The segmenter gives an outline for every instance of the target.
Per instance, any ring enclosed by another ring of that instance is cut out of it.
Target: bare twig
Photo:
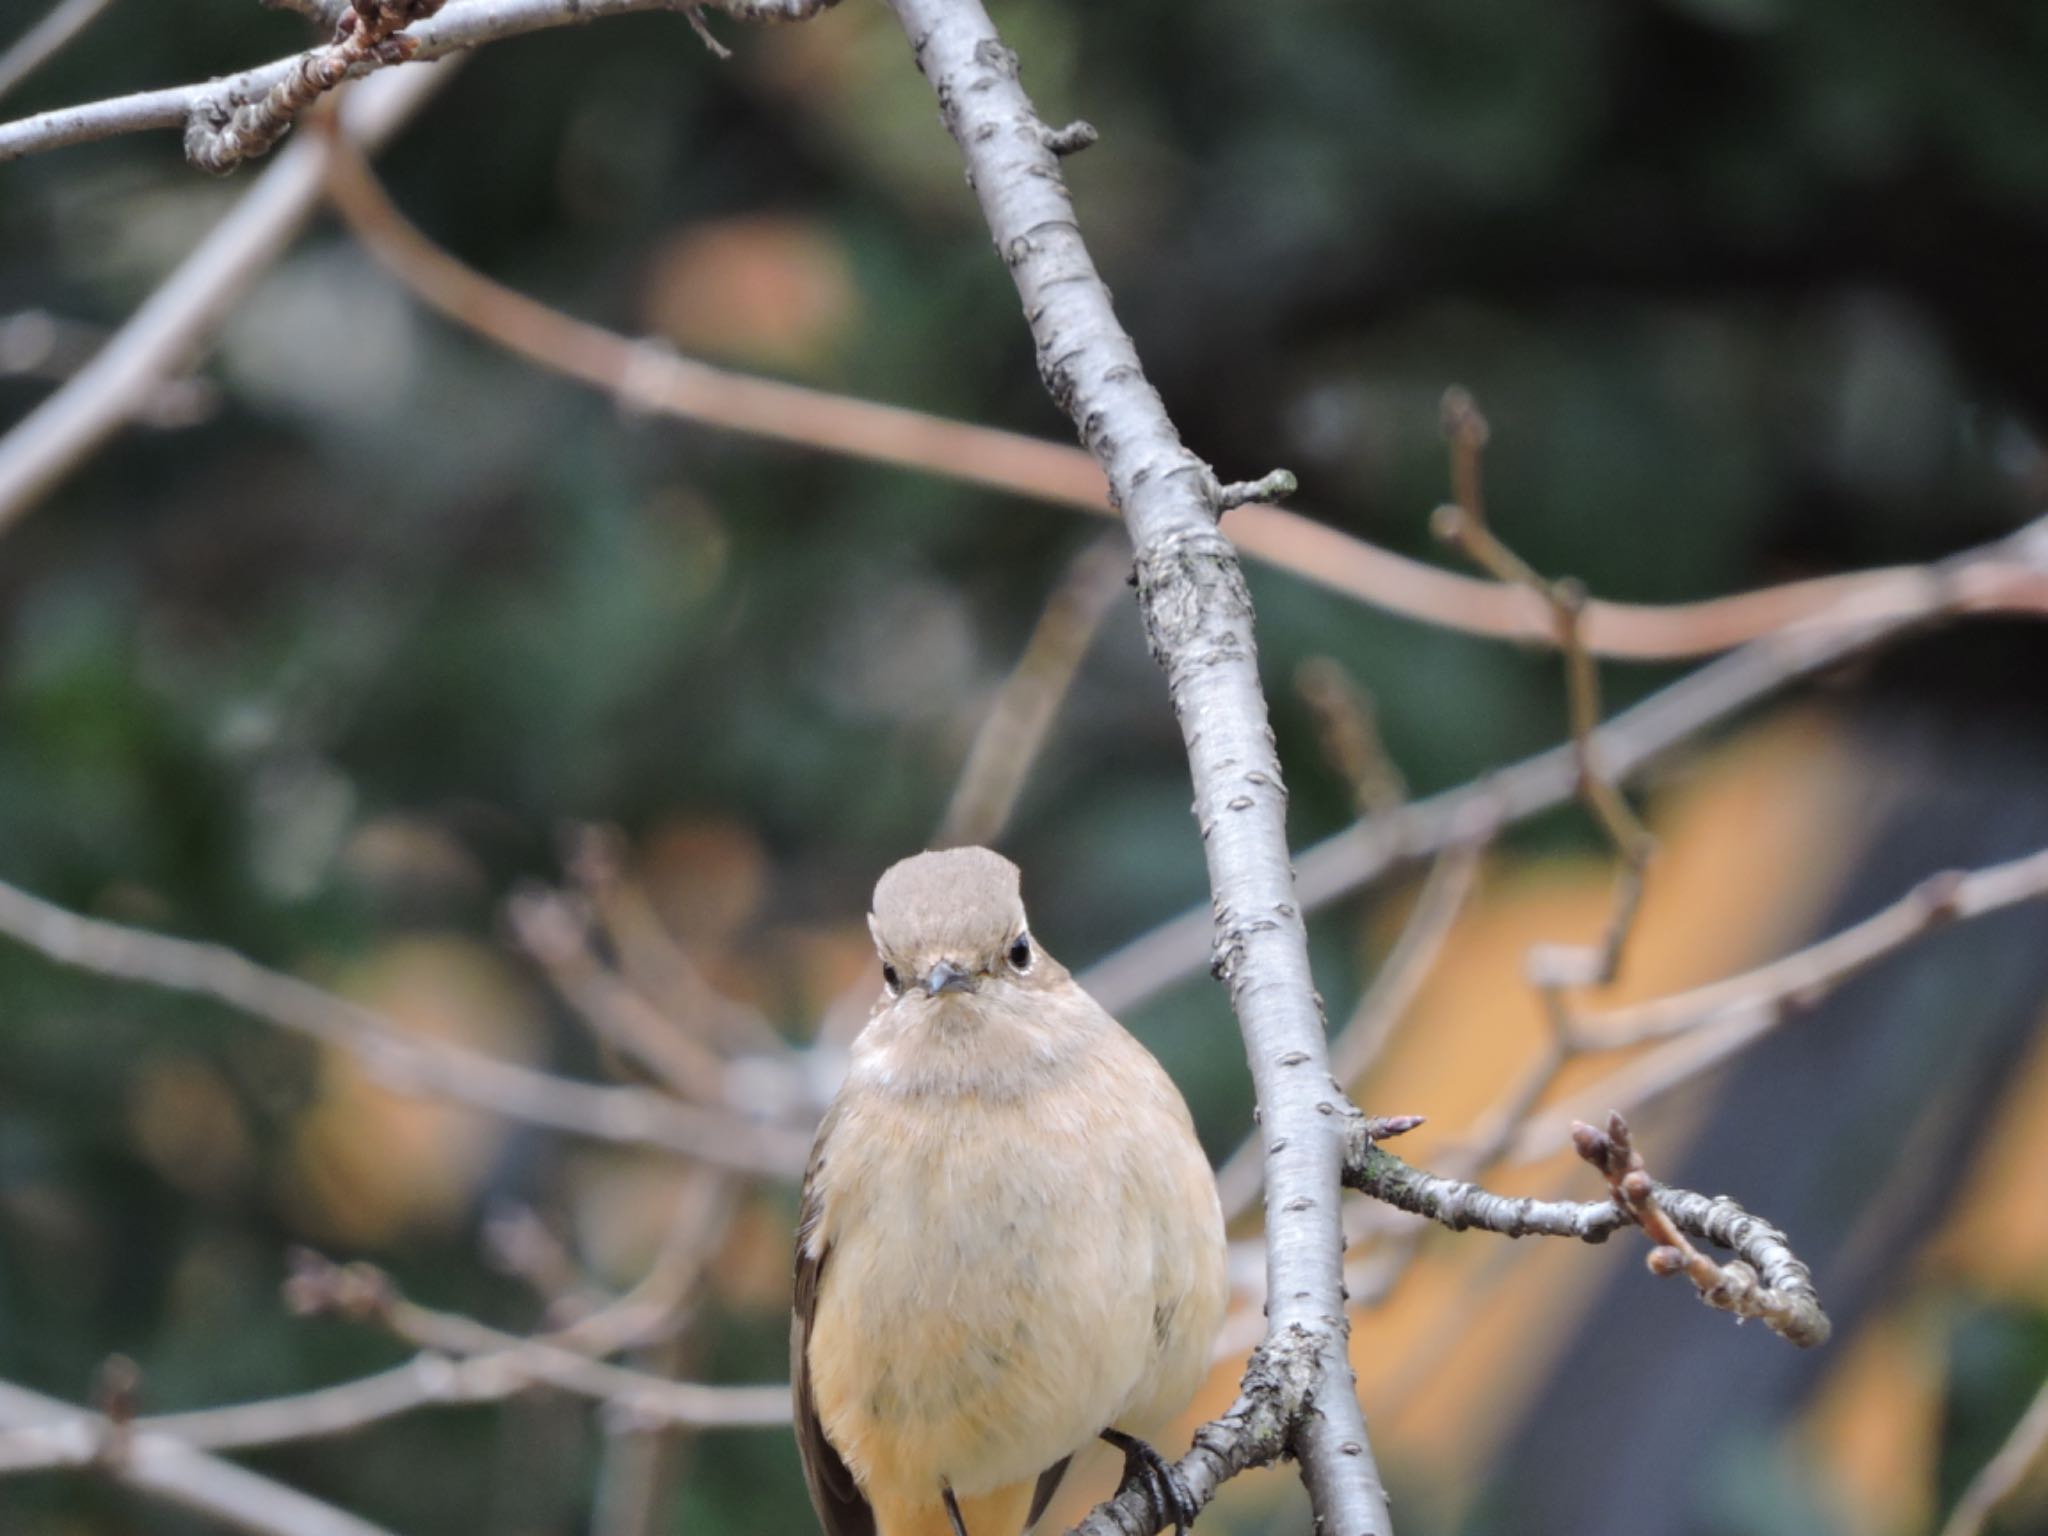
[[[789,1178],[802,1168],[809,1140],[806,1133],[676,1102],[649,1089],[600,1087],[564,1079],[458,1047],[413,1038],[388,1017],[291,976],[264,968],[232,951],[77,915],[5,884],[0,884],[0,931],[59,964],[181,993],[210,997],[254,1017],[354,1054],[378,1083],[394,1092],[440,1098],[573,1134],[670,1150],[737,1171]]]
[[[632,406],[770,440],[928,472],[1099,515],[1111,515],[1100,470],[1084,451],[1026,436],[725,370],[567,317],[470,269],[423,237],[368,177],[339,165],[334,191],[337,209],[374,255],[424,303],[529,361],[613,394]],[[1486,636],[1550,645],[1556,638],[1550,610],[1527,594],[1413,561],[1279,507],[1245,506],[1229,514],[1227,532],[1243,552],[1307,580],[1412,619]],[[1862,612],[1911,609],[1924,600],[1921,569],[1903,568],[1798,583],[1701,603],[1664,607],[1588,602],[1580,633],[1594,654],[1651,659],[1709,654],[1818,615],[1855,596]],[[1968,611],[2048,612],[2048,575],[2019,569],[1986,573],[1957,601]]]
[[[1557,1028],[1569,1028],[1566,989],[1605,986],[1614,980],[1640,905],[1644,879],[1654,842],[1603,765],[1596,740],[1601,713],[1597,667],[1582,638],[1587,595],[1576,580],[1548,581],[1499,538],[1484,515],[1481,469],[1489,428],[1472,395],[1454,386],[1443,398],[1443,422],[1451,448],[1454,502],[1438,508],[1432,522],[1436,532],[1503,583],[1533,592],[1550,606],[1566,673],[1569,731],[1579,795],[1622,861],[1612,913],[1599,941],[1591,947],[1544,944],[1529,951],[1528,972]]]
[[[1653,1244],[1647,1263],[1652,1275],[1686,1275],[1706,1305],[1742,1318],[1759,1318],[1774,1332],[1803,1348],[1824,1344],[1832,1329],[1818,1302],[1808,1270],[1794,1255],[1782,1234],[1742,1212],[1741,1219],[1751,1224],[1750,1239],[1765,1244],[1757,1263],[1742,1259],[1720,1265],[1699,1252],[1674,1220],[1671,1208],[1680,1204],[1679,1192],[1660,1190],[1649,1175],[1623,1116],[1611,1112],[1605,1131],[1583,1123],[1573,1125],[1573,1143],[1580,1156],[1607,1176],[1616,1203]]]
[[[2044,1382],[2003,1445],[1970,1481],[1940,1532],[1940,1536],[1979,1536],[1991,1516],[2022,1485],[2048,1454],[2048,1382]]]
[[[601,1041],[647,1069],[676,1094],[699,1104],[729,1104],[723,1059],[631,986],[618,972],[601,963],[589,944],[589,915],[566,895],[536,886],[516,892],[506,908],[509,925],[521,949],[540,966],[555,989]]]
[[[494,1368],[531,1383],[541,1383],[603,1402],[650,1422],[686,1427],[759,1427],[786,1424],[791,1413],[787,1385],[717,1386],[673,1382],[605,1362],[577,1348],[578,1326],[552,1339],[521,1337],[458,1314],[423,1307],[405,1298],[385,1273],[365,1264],[338,1265],[301,1250],[287,1285],[287,1301],[302,1315],[333,1313],[353,1320],[373,1322],[413,1345],[439,1354],[494,1360]]]
[[[2048,897],[2048,848],[2006,863],[1973,871],[1949,871],[1927,877],[1896,902],[1863,921],[1761,967],[1688,991],[1583,1017],[1575,1022],[1570,1044],[1573,1055],[1661,1041],[1669,1043],[1517,1128],[1511,1151],[1521,1161],[1543,1156],[1556,1146],[1563,1122],[1588,1115],[1594,1102],[1634,1108],[1691,1079],[1770,1030],[1810,1009],[1836,988],[1885,957],[1955,923]]]
[[[106,1416],[0,1381],[0,1472],[59,1466],[87,1467],[140,1492],[204,1515],[251,1536],[394,1536],[391,1532],[266,1477],[220,1459],[173,1436],[151,1431],[147,1419],[121,1429]],[[26,1460],[31,1440],[40,1459]],[[119,1446],[117,1455],[106,1454],[110,1446]]]
[[[1189,759],[1214,902],[1214,973],[1228,986],[1244,1037],[1267,1135],[1268,1340],[1310,1353],[1315,1412],[1296,1416],[1289,1439],[1321,1522],[1346,1536],[1386,1535],[1391,1523],[1349,1370],[1337,1143],[1323,1027],[1286,845],[1284,792],[1257,668],[1251,604],[1234,551],[1216,528],[1220,492],[1213,472],[1183,445],[1123,328],[1082,239],[1047,131],[1018,80],[1018,64],[977,0],[890,0],[961,153],[997,250],[1009,267],[1036,343],[1043,381],[1103,469],[1136,547],[1139,598],[1154,656],[1164,668]]]
[[[66,46],[108,7],[112,0],[61,0],[0,55],[0,96],[4,96],[24,79]]]
[[[0,164],[26,155],[137,132],[187,128],[196,115],[211,116],[260,102],[329,51],[322,46],[208,83],[171,87],[51,111],[0,126]],[[684,10],[686,0],[451,0],[440,14],[407,29],[410,59],[424,62],[514,36],[636,12]],[[722,0],[716,7],[743,20],[798,20],[824,9],[835,0]],[[351,65],[357,71],[395,60],[370,57]]]
[[[107,341],[103,328],[59,317],[39,309],[27,309],[0,319],[0,374],[60,385],[76,374]],[[160,430],[186,429],[210,418],[218,408],[221,391],[203,376],[165,377],[137,402],[131,419],[135,425]]]
[[[1053,592],[1020,657],[985,714],[937,834],[936,846],[993,843],[1007,824],[1028,773],[1041,752],[1056,715],[1101,624],[1124,585],[1130,562],[1121,540],[1106,538],[1090,544],[1072,560]]]
[[[266,155],[316,99],[336,88],[353,74],[408,61],[417,55],[419,44],[402,29],[437,12],[446,0],[354,0],[351,8],[341,14],[332,43],[298,57],[282,78],[253,100],[241,100],[225,92],[203,98],[189,112],[185,127],[185,154],[190,163],[215,174],[227,174],[249,159]]]
[[[310,137],[281,156],[92,360],[0,439],[0,533],[151,401],[166,380],[187,370],[257,275],[275,261],[318,205],[333,141]],[[367,151],[384,143],[441,84],[445,73],[423,69],[372,82],[342,111],[342,132]]]
[[[1307,658],[1295,671],[1295,689],[1314,714],[1323,754],[1335,771],[1351,786],[1354,811],[1360,815],[1384,814],[1396,810],[1407,798],[1406,783],[1383,740],[1372,698],[1341,663],[1327,655]]]
[[[1682,1269],[1693,1277],[1707,1305],[1760,1319],[1791,1342],[1807,1348],[1824,1342],[1830,1330],[1807,1271],[1782,1232],[1723,1197],[1707,1197],[1654,1184],[1628,1142],[1626,1125],[1615,1116],[1607,1136],[1587,1128],[1591,1139],[1577,1141],[1582,1153],[1609,1177],[1615,1198],[1596,1202],[1547,1201],[1493,1195],[1475,1184],[1417,1170],[1378,1146],[1366,1122],[1353,1123],[1347,1152],[1346,1179],[1348,1186],[1455,1231],[1477,1228],[1506,1236],[1549,1235],[1598,1244],[1622,1226],[1639,1225],[1654,1242],[1683,1252]],[[1691,1247],[1687,1233],[1735,1252],[1735,1262],[1718,1266]],[[1653,1273],[1679,1272],[1653,1251]]]
[[[2009,590],[2011,582],[2048,582],[2048,517],[2005,539],[1949,558],[1915,574],[1915,600],[1902,604],[1897,590],[1853,596],[1829,614],[1751,642],[1609,720],[1593,736],[1604,771],[1622,783],[1666,754],[1713,729],[1765,697],[1922,626],[1966,611],[1987,590]],[[1315,910],[1373,882],[1402,864],[1430,856],[1457,841],[1475,813],[1491,813],[1505,828],[1563,803],[1577,793],[1578,757],[1568,742],[1466,785],[1355,824],[1306,850],[1296,859],[1298,892],[1306,910]],[[1119,1012],[1202,968],[1212,919],[1206,907],[1195,907],[1122,947],[1078,978],[1092,995]]]

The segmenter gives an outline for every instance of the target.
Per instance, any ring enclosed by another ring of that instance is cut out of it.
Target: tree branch
[[[1680,746],[1784,688],[1935,621],[1973,610],[1986,593],[2048,582],[2048,516],[2005,538],[1918,570],[1907,602],[1901,589],[1853,594],[1821,614],[1747,644],[1615,716],[1593,734],[1592,743],[1608,776],[1621,783]],[[1367,817],[1297,856],[1297,887],[1304,910],[1313,911],[1376,881],[1396,867],[1441,851],[1464,837],[1474,815],[1493,815],[1504,828],[1562,804],[1578,793],[1578,754],[1567,742],[1468,784],[1384,815]],[[1077,979],[1112,1012],[1121,1011],[1198,970],[1208,949],[1209,913],[1195,907],[1110,954]]]
[[[318,205],[334,141],[310,135],[288,151],[246,193],[94,358],[0,439],[0,533],[153,399],[166,378],[190,366],[256,276],[276,260]],[[388,140],[446,78],[445,70],[420,70],[368,84],[342,111],[342,132],[354,143],[369,151]]]
[[[175,1437],[150,1431],[139,1424],[121,1425],[112,1418],[0,1381],[0,1431],[30,1425],[45,1426],[75,1449],[66,1460],[47,1464],[89,1465],[128,1487],[203,1514],[252,1536],[395,1536],[390,1531],[194,1447]]]
[[[188,130],[194,122],[262,102],[298,74],[329,54],[324,45],[210,82],[161,89],[55,110],[0,125],[0,163],[67,146],[150,130]],[[428,61],[513,36],[637,12],[686,10],[694,0],[452,0],[441,14],[405,30],[410,43],[402,58],[372,56],[350,62],[348,73],[358,73],[406,60]],[[717,0],[717,7],[743,20],[798,20],[825,9],[836,0]],[[231,162],[208,168],[232,169]]]
[[[792,1179],[804,1164],[809,1138],[804,1132],[691,1106],[642,1088],[604,1087],[569,1080],[441,1042],[426,1042],[411,1036],[390,1018],[291,976],[264,968],[231,950],[83,917],[0,882],[0,932],[61,965],[222,1002],[241,1012],[356,1055],[377,1082],[394,1092],[445,1099],[556,1130],[608,1141],[661,1148],[732,1170]]]
[[[1323,1031],[1286,844],[1285,797],[1257,669],[1251,603],[1232,547],[1215,526],[1224,492],[1210,468],[1186,449],[1148,380],[1083,242],[1045,125],[1019,83],[1017,62],[976,0],[891,0],[963,157],[998,252],[1009,267],[1037,346],[1041,377],[1106,474],[1135,544],[1140,603],[1155,657],[1164,668],[1188,753],[1215,906],[1214,970],[1230,989],[1252,1066],[1267,1144],[1269,1340],[1294,1339],[1314,1357],[1314,1412],[1297,1418],[1290,1438],[1323,1528],[1337,1536],[1385,1535],[1391,1524],[1350,1375],[1342,1270],[1339,1152]]]
[[[1456,1232],[1476,1228],[1512,1238],[1541,1234],[1600,1244],[1623,1226],[1639,1225],[1659,1243],[1682,1244],[1671,1228],[1731,1250],[1743,1267],[1714,1266],[1693,1252],[1691,1257],[1715,1271],[1710,1282],[1698,1286],[1708,1305],[1763,1319],[1775,1332],[1804,1348],[1824,1343],[1830,1331],[1806,1266],[1797,1258],[1783,1232],[1724,1197],[1708,1197],[1655,1184],[1630,1157],[1626,1135],[1606,1137],[1588,1158],[1608,1172],[1610,1164],[1601,1160],[1618,1144],[1620,1172],[1608,1174],[1617,1191],[1612,1199],[1592,1202],[1550,1201],[1496,1195],[1469,1181],[1443,1177],[1416,1169],[1376,1144],[1363,1117],[1353,1120],[1346,1135],[1345,1185]],[[1653,1248],[1652,1273],[1675,1272],[1664,1268]],[[1619,1186],[1630,1178],[1641,1181],[1628,1195]]]
[[[464,265],[409,223],[359,160],[337,162],[331,187],[337,210],[366,246],[421,302],[526,360],[616,395],[623,405],[769,440],[935,474],[1094,514],[1112,516],[1099,466],[1080,449],[994,428],[727,370],[562,314]],[[1229,514],[1225,531],[1242,552],[1315,584],[1414,620],[1488,637],[1545,645],[1557,642],[1548,608],[1528,595],[1412,560],[1285,508],[1251,504]],[[1671,607],[1588,601],[1579,635],[1591,654],[1649,659],[1710,654],[1836,608],[1851,596],[1861,605],[1911,608],[1922,601],[1923,570],[1895,568],[1817,579]],[[1963,601],[1973,611],[2048,612],[2048,576],[2021,569],[1986,575]]]
[[[108,7],[110,0],[60,0],[57,4],[0,55],[0,97],[4,95],[68,44]]]

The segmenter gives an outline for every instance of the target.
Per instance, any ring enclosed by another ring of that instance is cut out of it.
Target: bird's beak
[[[971,992],[975,990],[974,980],[970,973],[944,960],[935,963],[921,983],[923,989],[928,995],[935,996],[948,992]]]

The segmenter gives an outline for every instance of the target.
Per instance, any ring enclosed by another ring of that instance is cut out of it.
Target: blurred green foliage
[[[1176,419],[1228,479],[1289,465],[1317,516],[1414,553],[1445,487],[1435,401],[1450,381],[1474,388],[1495,424],[1489,473],[1498,528],[1538,565],[1644,601],[1707,595],[1793,573],[1933,555],[2012,526],[2041,499],[2048,252],[2048,12],[2031,0],[1553,0],[1087,6],[1016,0],[999,9],[1046,115],[1093,119],[1104,142],[1070,164],[1083,222]],[[521,879],[558,880],[564,827],[605,821],[636,839],[680,816],[748,828],[773,872],[762,927],[857,922],[873,873],[930,834],[975,724],[1069,554],[1096,531],[1068,513],[631,415],[425,317],[333,227],[320,227],[248,298],[207,369],[225,393],[212,419],[180,431],[131,430],[10,534],[0,570],[0,877],[69,905],[216,940],[290,969],[329,971],[416,930],[499,941],[498,902]],[[779,365],[809,383],[1064,437],[924,86],[881,8],[852,1],[810,28],[754,31],[714,20],[740,57],[717,64],[676,17],[639,17],[502,44],[476,59],[384,158],[394,194],[434,236],[505,283],[632,334],[663,306],[662,254],[680,234],[763,213],[798,219],[850,275],[844,310]],[[195,1195],[137,1150],[134,1103],[152,1066],[196,1054],[224,1079],[267,1168],[316,1089],[309,1053],[215,1009],[73,977],[0,946],[0,1375],[77,1399],[108,1352],[135,1356],[157,1409],[292,1390],[399,1358],[364,1330],[288,1320],[273,1298],[284,1247],[306,1235],[274,1178]],[[1076,966],[1202,896],[1178,737],[1129,610],[1115,612],[1008,832],[1046,943]],[[1299,844],[1340,827],[1349,807],[1285,681],[1305,656],[1335,654],[1373,690],[1393,752],[1417,789],[1440,788],[1560,735],[1554,664],[1386,618],[1279,574],[1253,578]],[[218,186],[185,169],[169,135],[79,148],[0,168],[0,305],[112,328],[252,175]],[[597,1463],[589,1415],[548,1404],[420,1416],[348,1443],[267,1452],[252,1462],[409,1534],[579,1530]],[[231,70],[300,45],[302,23],[247,0],[126,0],[6,104],[9,113]],[[492,1202],[559,1203],[563,1149],[515,1135],[465,1220],[374,1255],[424,1297],[528,1328],[533,1300],[477,1261],[477,1223]],[[693,1445],[666,1530],[804,1529],[791,1447],[769,1434]],[[1233,1143],[1249,1094],[1221,995],[1190,985],[1134,1021],[1185,1084],[1212,1147]],[[0,1482],[4,1529],[181,1532],[199,1527],[75,1477]],[[363,830],[394,818],[431,828],[474,866],[468,882],[381,885],[350,862]],[[714,1305],[691,1370],[736,1381],[780,1374],[779,1315]],[[2011,1373],[1959,1368],[1951,1484],[1982,1457]],[[1362,966],[1349,909],[1316,929],[1325,994],[1348,999]],[[594,1067],[569,1021],[552,1017],[548,1054],[567,1071]],[[48,386],[0,376],[0,418],[23,414]],[[2019,637],[1992,654],[2022,689],[2041,652]],[[1619,668],[1610,689],[1624,699],[1662,674]],[[0,21],[11,37],[39,8],[16,0]],[[790,990],[779,1023],[809,1030]]]

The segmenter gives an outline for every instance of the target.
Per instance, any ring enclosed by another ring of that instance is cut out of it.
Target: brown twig
[[[1111,516],[1100,471],[1086,453],[1065,445],[726,370],[573,319],[477,273],[425,238],[358,167],[338,166],[332,190],[337,210],[373,255],[424,303],[515,354],[644,409],[769,440],[930,473],[1098,515]],[[1412,560],[1283,508],[1248,504],[1228,514],[1226,532],[1243,552],[1302,578],[1410,619],[1482,636],[1541,644],[1556,643],[1552,614],[1528,594]],[[1918,568],[1896,568],[1795,583],[1703,602],[1662,607],[1590,601],[1582,618],[1581,638],[1593,654],[1647,660],[1708,655],[1833,611],[1853,597],[1860,617],[1913,610],[1926,600]],[[2048,576],[2021,569],[1983,574],[1963,600],[1969,611],[2048,612]]]
[[[1828,616],[1759,638],[1615,716],[1595,732],[1594,746],[1607,773],[1621,782],[1778,691],[1929,624],[1969,611],[1988,589],[2008,590],[2015,579],[2048,585],[2048,516],[2004,539],[1953,556],[1917,572],[1914,601],[1903,605],[1882,593],[1850,598]],[[1564,803],[1578,793],[1578,756],[1568,742],[1452,790],[1409,804],[1392,814],[1364,819],[1302,852],[1296,858],[1299,895],[1308,911],[1320,908],[1381,878],[1397,867],[1438,853],[1464,835],[1474,813],[1490,813],[1504,828]],[[1208,909],[1195,905],[1099,962],[1078,979],[1113,1012],[1120,1012],[1199,970],[1207,957]]]
[[[1323,755],[1337,774],[1351,787],[1354,811],[1361,816],[1385,814],[1396,810],[1407,798],[1406,783],[1381,734],[1372,698],[1343,665],[1330,656],[1315,656],[1304,660],[1295,672],[1295,689],[1313,714]]]
[[[1616,1203],[1653,1244],[1646,1266],[1657,1276],[1686,1275],[1706,1305],[1742,1318],[1760,1319],[1775,1333],[1804,1348],[1824,1343],[1832,1330],[1814,1292],[1809,1272],[1795,1257],[1781,1234],[1768,1228],[1767,1259],[1754,1263],[1742,1258],[1722,1265],[1700,1253],[1666,1208],[1677,1204],[1677,1192],[1661,1191],[1649,1175],[1624,1118],[1617,1112],[1610,1114],[1605,1131],[1581,1122],[1572,1127],[1573,1143],[1580,1156],[1606,1176]]]
[[[1655,844],[1603,764],[1597,740],[1601,711],[1597,666],[1584,641],[1584,618],[1588,599],[1582,585],[1573,580],[1548,581],[1493,532],[1484,513],[1481,469],[1489,428],[1472,395],[1454,386],[1443,398],[1443,424],[1450,444],[1454,503],[1439,507],[1432,521],[1435,532],[1507,586],[1518,586],[1539,596],[1552,611],[1557,646],[1564,656],[1570,741],[1579,796],[1615,849],[1622,865],[1611,915],[1598,942],[1592,946],[1540,945],[1529,951],[1528,975],[1545,999],[1547,1010],[1559,1030],[1569,1029],[1567,989],[1607,986],[1614,980],[1639,908],[1645,874]]]
[[[935,847],[994,843],[1009,821],[1027,774],[1041,753],[1053,723],[1093,639],[1123,590],[1129,567],[1129,552],[1120,537],[1098,538],[1074,557],[1057,583],[1020,656],[985,713],[936,836]]]

